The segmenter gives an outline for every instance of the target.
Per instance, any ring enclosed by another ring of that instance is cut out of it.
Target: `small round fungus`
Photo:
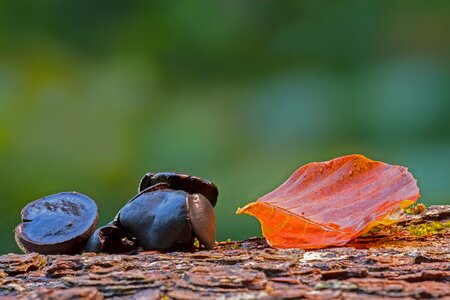
[[[44,197],[32,202],[25,206],[22,210],[22,222],[16,227],[15,232],[16,241],[20,248],[25,252],[36,252],[44,254],[72,254],[81,252],[84,247],[86,242],[95,230],[98,219],[98,211],[97,206],[92,199],[82,194],[75,192],[64,192]]]

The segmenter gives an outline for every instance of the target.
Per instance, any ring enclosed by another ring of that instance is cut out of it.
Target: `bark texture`
[[[219,243],[213,251],[200,250],[192,252],[139,252],[133,255],[97,255],[93,254],[73,255],[7,254],[0,257],[0,299],[99,299],[108,298],[143,299],[296,299],[373,299],[385,297],[400,298],[450,298],[450,230],[441,225],[450,220],[450,206],[432,206],[425,213],[408,217],[408,221],[382,229],[359,238],[344,246],[311,251],[292,249],[278,250],[269,247],[263,238],[252,238],[241,242],[229,241]],[[442,223],[431,225],[432,231],[421,230],[437,220]]]

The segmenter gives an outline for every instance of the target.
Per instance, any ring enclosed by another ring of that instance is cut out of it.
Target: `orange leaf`
[[[385,163],[371,160],[361,155],[350,155],[323,162],[314,162],[303,166],[296,171],[281,186],[257,200],[237,210],[238,214],[246,213],[255,217],[260,221],[263,234],[271,246],[278,248],[299,248],[310,249],[344,244],[378,224],[390,224],[398,221],[398,216],[402,209],[416,202],[420,196],[416,181],[405,167]]]

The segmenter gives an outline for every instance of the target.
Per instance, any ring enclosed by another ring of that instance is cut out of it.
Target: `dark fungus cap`
[[[121,210],[116,218],[116,224],[128,232],[137,239],[138,244],[145,250],[159,250],[163,251],[186,248],[191,246],[194,238],[197,237],[201,243],[209,249],[213,249],[215,242],[215,221],[214,210],[208,199],[200,194],[189,194],[182,190],[158,189],[150,187],[139,194],[127,203]]]
[[[155,173],[147,173],[142,179],[139,186],[139,193],[154,185],[160,183],[167,183],[170,189],[175,190],[182,190],[190,194],[200,194],[207,198],[210,202],[213,207],[216,205],[218,196],[218,190],[217,186],[213,183],[209,181],[196,176],[185,174],[169,172]]]
[[[118,227],[111,222],[110,223],[97,229],[92,235],[87,242],[85,249],[86,252],[105,253],[115,254],[118,253],[128,253],[133,251],[138,248],[134,238],[124,230]]]
[[[20,248],[25,252],[37,252],[43,254],[72,254],[79,253],[83,248],[86,242],[95,230],[98,219],[98,208],[94,201],[90,198],[82,194],[75,192],[64,192],[44,197],[32,202],[25,206],[22,210],[22,223],[17,226],[15,230],[16,241]]]

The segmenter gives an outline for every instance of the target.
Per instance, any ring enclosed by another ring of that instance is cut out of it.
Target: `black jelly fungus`
[[[203,195],[199,194],[194,194],[192,195],[188,195],[188,204],[189,218],[193,231],[194,236],[198,239],[200,243],[204,245],[208,249],[213,249],[215,245],[216,229],[214,209],[209,201]]]
[[[15,230],[16,241],[20,248],[25,252],[37,252],[43,254],[74,254],[82,251],[88,239],[95,230],[98,219],[98,211],[97,206],[92,199],[82,194],[75,192],[64,192],[44,197],[34,201],[25,206],[22,210],[22,223],[17,226]]]
[[[169,187],[167,183],[158,183],[147,188],[143,191],[138,194],[128,201],[127,204],[133,201],[137,198],[142,194],[144,193],[148,193],[159,190],[168,189],[169,189]],[[119,216],[121,210],[120,210],[111,223],[121,228],[123,228],[120,223]]]
[[[145,250],[159,250],[164,251],[188,247],[193,243],[192,227],[190,222],[187,201],[188,194],[183,191],[177,191],[165,189],[141,193],[125,205],[119,213],[117,220],[121,227],[137,239],[138,244]]]
[[[213,207],[215,206],[217,201],[218,195],[218,190],[215,184],[209,181],[196,176],[185,174],[169,172],[154,173],[147,173],[141,180],[139,187],[139,193],[150,187],[156,184],[161,183],[167,183],[170,189],[175,190],[182,190],[190,194],[194,194],[196,193],[201,194],[207,198],[210,202]]]
[[[115,254],[128,253],[139,247],[132,236],[122,229],[118,227],[111,222],[108,224],[97,229],[91,236],[88,240],[85,249],[86,252],[105,253]]]

